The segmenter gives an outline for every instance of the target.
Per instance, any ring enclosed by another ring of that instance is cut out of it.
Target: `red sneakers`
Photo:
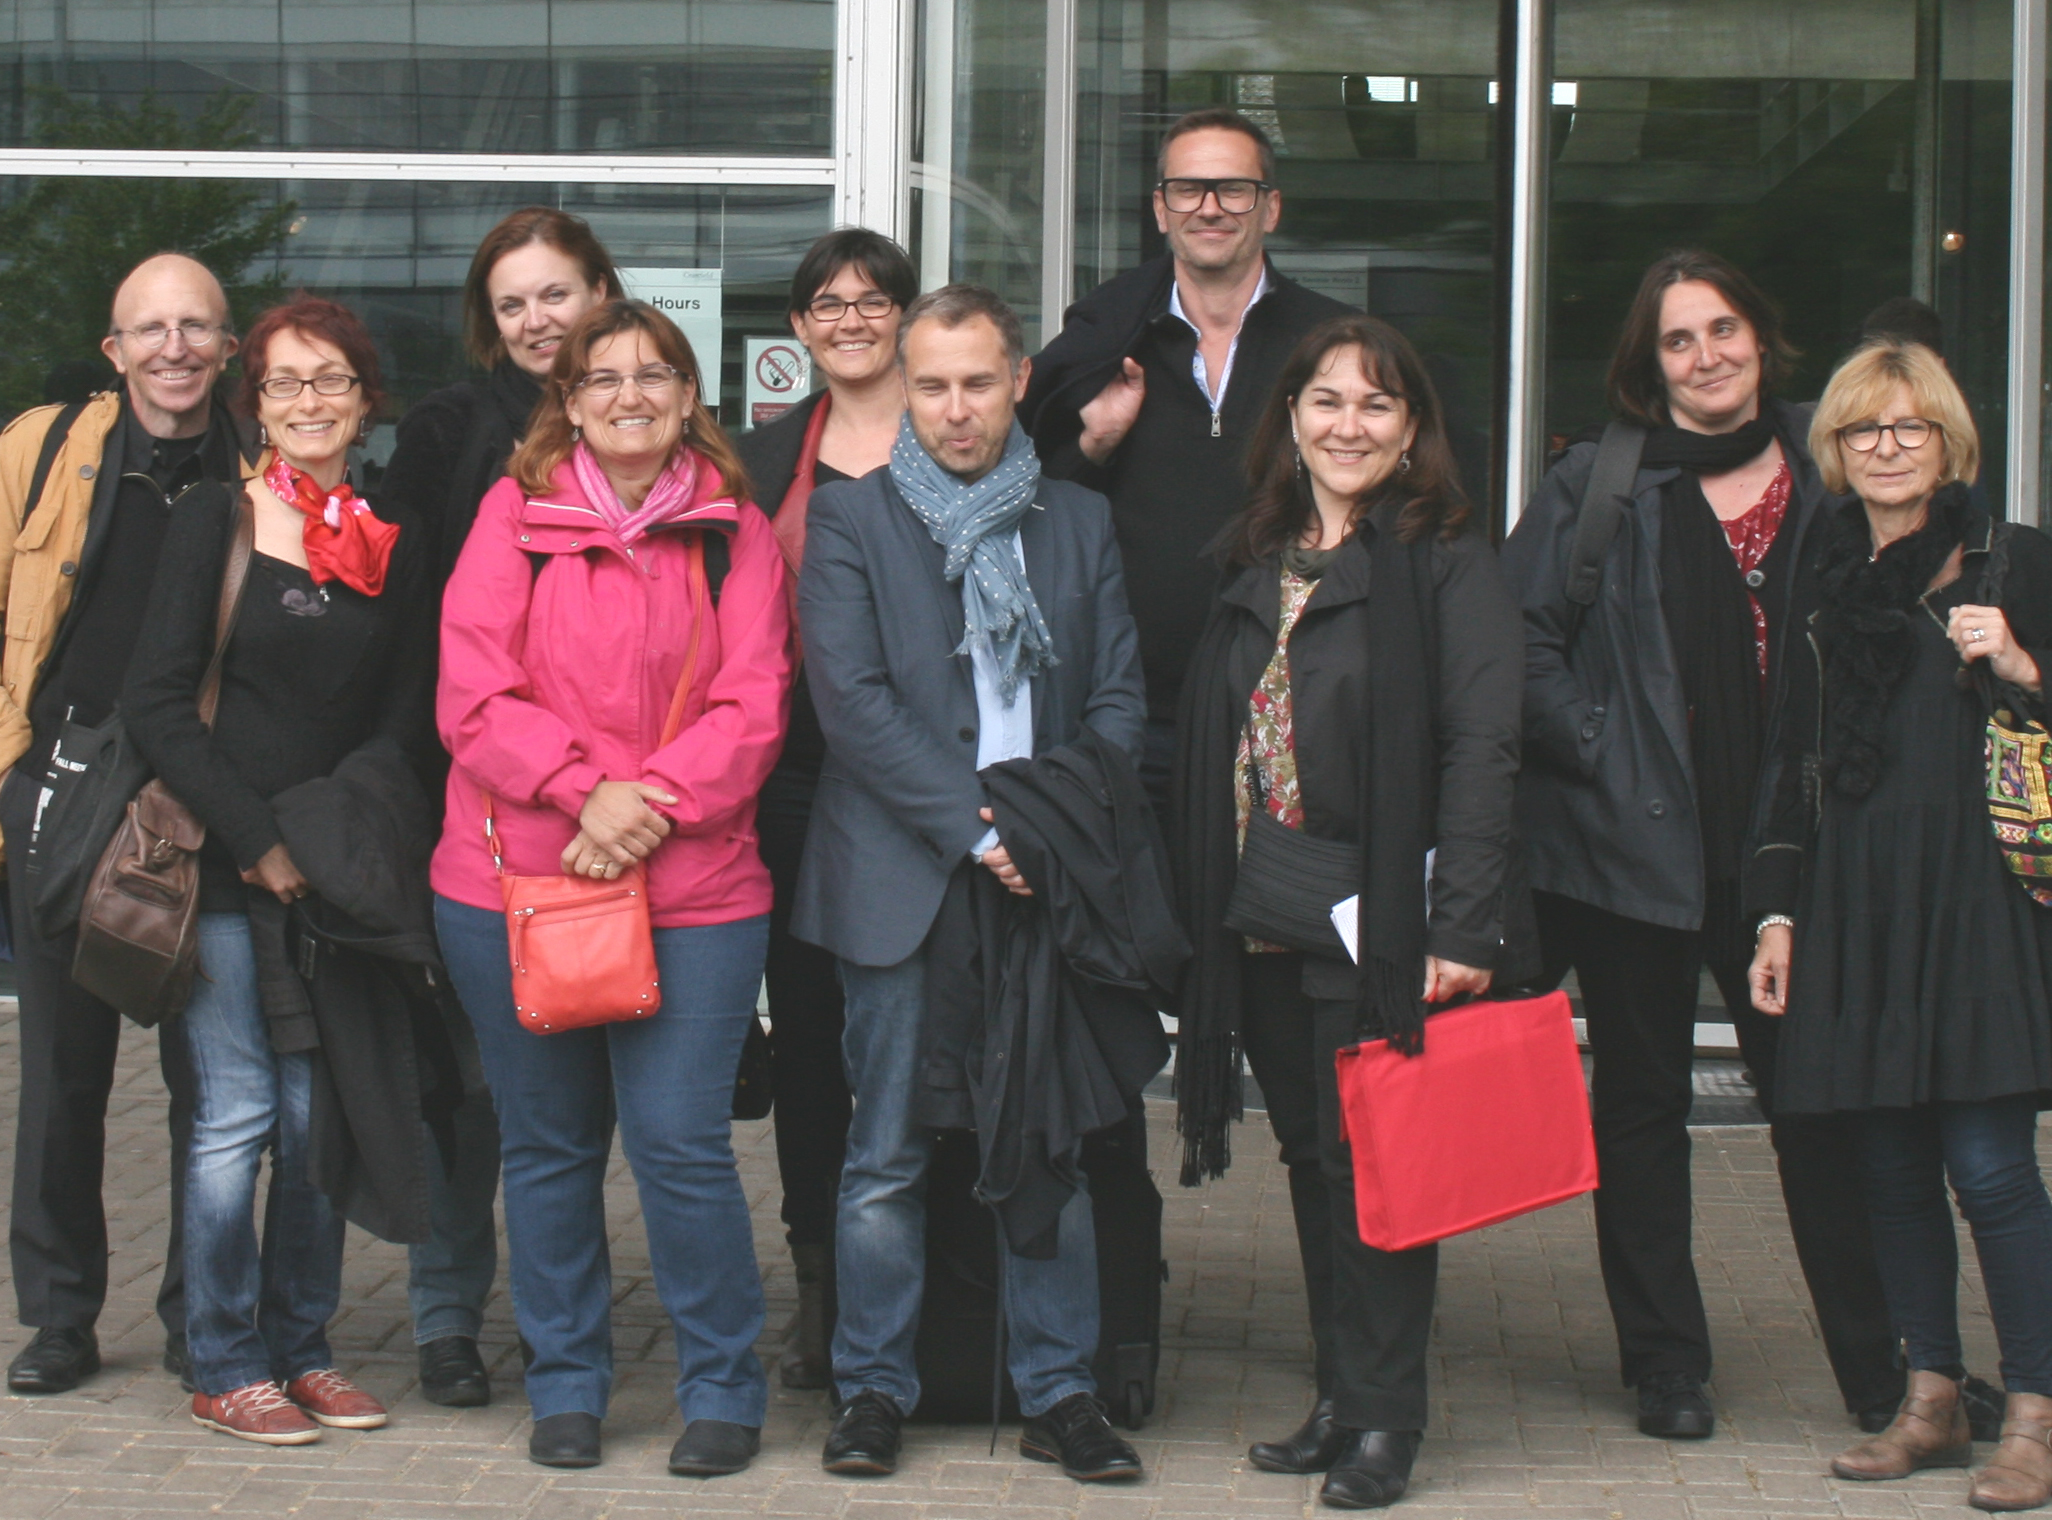
[[[354,1429],[378,1428],[387,1423],[388,1413],[377,1400],[332,1368],[305,1373],[286,1384],[283,1391],[286,1398],[322,1425]]]
[[[201,1425],[243,1439],[276,1446],[308,1444],[320,1439],[320,1427],[273,1382],[261,1381],[234,1389],[220,1396],[194,1393],[191,1417]]]

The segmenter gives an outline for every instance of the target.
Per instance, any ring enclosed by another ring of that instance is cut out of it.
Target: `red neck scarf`
[[[367,596],[381,595],[393,547],[400,533],[400,526],[379,520],[345,480],[331,490],[323,490],[310,475],[289,465],[281,456],[277,456],[263,475],[265,485],[283,502],[305,515],[303,543],[307,554],[309,572],[317,585],[335,579]]]

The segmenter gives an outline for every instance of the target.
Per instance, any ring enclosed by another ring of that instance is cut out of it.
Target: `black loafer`
[[[448,1335],[420,1344],[417,1349],[420,1386],[423,1396],[432,1403],[448,1407],[481,1407],[491,1404],[490,1380],[474,1338],[461,1335]]]
[[[1348,1444],[1328,1472],[1319,1494],[1322,1505],[1340,1509],[1366,1509],[1390,1506],[1403,1497],[1422,1438],[1421,1431],[1347,1431]]]
[[[184,1332],[167,1331],[161,1362],[164,1371],[177,1379],[182,1390],[189,1393],[198,1391],[190,1378],[190,1358],[187,1338]]]
[[[588,1468],[598,1465],[601,1459],[601,1422],[597,1416],[581,1411],[572,1411],[544,1417],[535,1421],[530,1437],[529,1456],[533,1463],[558,1468]]]
[[[102,1365],[93,1328],[46,1327],[39,1329],[25,1348],[10,1362],[7,1387],[14,1393],[43,1394],[67,1392],[77,1387],[83,1379],[97,1373]]]
[[[1131,1481],[1143,1477],[1143,1468],[1135,1449],[1112,1429],[1103,1405],[1088,1393],[1077,1393],[1065,1398],[1041,1414],[1027,1419],[1019,1441],[1020,1454],[1032,1460],[1060,1464],[1065,1475],[1080,1482]]]
[[[1249,1449],[1248,1459],[1255,1467],[1270,1472],[1301,1475],[1328,1471],[1347,1447],[1352,1433],[1333,1424],[1333,1401],[1322,1398],[1299,1429],[1282,1441],[1255,1442]]]
[[[1703,1381],[1692,1373],[1676,1372],[1649,1375],[1638,1386],[1638,1428],[1642,1433],[1656,1438],[1692,1440],[1705,1439],[1713,1433],[1715,1424],[1714,1412],[1703,1390]]]
[[[1877,1434],[1887,1428],[1893,1421],[1900,1407],[1900,1399],[1866,1407],[1854,1415],[1856,1426],[1865,1434]]]
[[[827,1472],[853,1476],[883,1476],[895,1472],[901,1446],[904,1415],[893,1399],[877,1390],[862,1390],[842,1402],[837,1408],[822,1452],[822,1466]]]
[[[730,1474],[744,1470],[760,1449],[760,1428],[712,1419],[700,1419],[689,1422],[673,1446],[667,1465],[672,1474],[703,1477]]]

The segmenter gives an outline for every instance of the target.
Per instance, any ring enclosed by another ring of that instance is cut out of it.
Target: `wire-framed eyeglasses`
[[[358,376],[339,372],[332,372],[307,379],[284,375],[268,377],[257,386],[262,394],[271,399],[285,401],[296,399],[305,389],[310,388],[318,395],[333,397],[344,395],[361,383]]]

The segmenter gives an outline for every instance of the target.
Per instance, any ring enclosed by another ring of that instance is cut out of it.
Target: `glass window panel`
[[[825,155],[831,149],[834,0],[463,0],[379,0],[359,5],[320,0],[20,0],[0,7],[0,146],[62,146],[89,140],[77,112],[116,128],[151,96],[197,133],[210,101],[237,100],[246,141],[164,140],[131,127],[127,145],[465,153],[752,154]]]
[[[831,225],[831,191],[807,187],[570,186],[371,181],[200,181],[0,178],[0,304],[0,325],[13,335],[0,360],[0,415],[8,415],[68,388],[104,383],[109,373],[97,356],[111,293],[133,248],[188,247],[228,276],[240,323],[295,287],[338,299],[362,315],[379,345],[396,416],[413,399],[471,374],[461,349],[461,287],[477,242],[502,216],[525,204],[555,204],[588,220],[620,266],[721,270],[721,354],[698,356],[709,371],[717,364],[723,417],[737,418],[741,410],[743,342],[747,336],[784,336],[787,286],[803,251]],[[371,458],[379,461],[391,447],[391,429],[380,427],[371,440]]]
[[[1080,293],[1162,250],[1150,204],[1159,132],[1188,109],[1232,105],[1259,122],[1275,141],[1284,208],[1271,253],[1283,272],[1394,322],[1421,348],[1444,395],[1464,476],[1473,492],[1486,490],[1490,433],[1494,206],[1492,100],[1498,6],[1490,0],[1080,0],[1076,289]]]

